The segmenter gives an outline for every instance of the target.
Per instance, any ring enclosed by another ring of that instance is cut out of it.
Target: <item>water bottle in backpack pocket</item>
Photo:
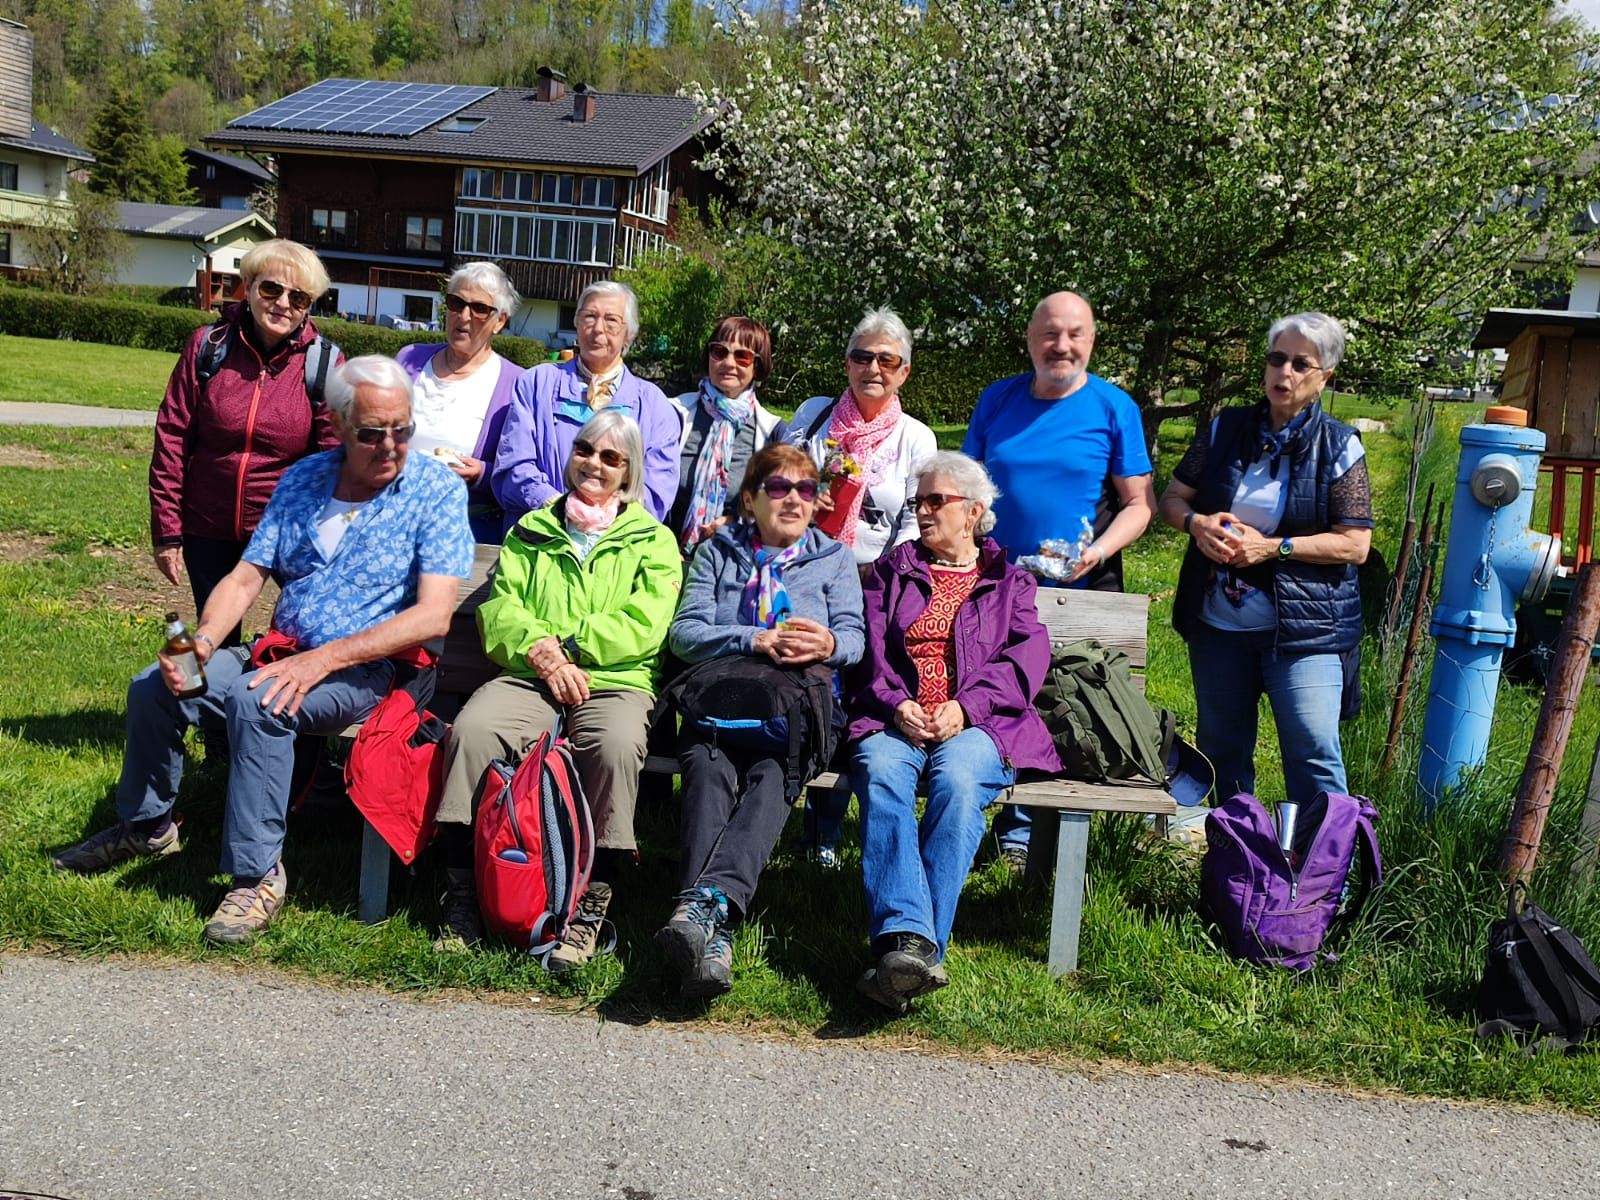
[[[1241,792],[1214,809],[1206,819],[1207,849],[1201,864],[1201,914],[1218,926],[1229,954],[1247,961],[1302,970],[1337,957],[1323,947],[1333,928],[1352,922],[1383,875],[1375,827],[1377,812],[1366,798],[1323,792],[1299,810],[1291,846],[1282,846],[1273,818],[1255,797]]]

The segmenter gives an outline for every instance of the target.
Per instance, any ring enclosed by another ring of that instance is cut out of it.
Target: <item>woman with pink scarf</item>
[[[683,575],[677,540],[645,507],[645,454],[640,427],[629,414],[606,406],[577,431],[565,473],[566,492],[521,517],[502,546],[489,597],[476,613],[486,655],[504,672],[473,693],[455,721],[444,751],[444,786],[438,817],[448,887],[440,950],[458,950],[474,944],[481,934],[473,872],[471,830],[477,786],[492,759],[518,757],[560,717],[592,813],[598,853],[592,879],[565,940],[549,956],[550,971],[573,970],[587,963],[601,945],[600,931],[617,878],[636,855],[634,812],[658,674],[659,652],[672,620]]]
[[[920,536],[911,500],[916,486],[915,467],[939,449],[931,428],[904,413],[898,393],[911,374],[911,338],[905,323],[890,308],[869,309],[851,335],[844,362],[849,385],[840,397],[817,396],[802,405],[790,424],[792,440],[806,450],[824,473],[830,460],[847,456],[859,470],[860,488],[849,488],[845,514],[828,522],[831,529],[837,521],[838,540],[850,548],[863,575],[894,546]],[[811,793],[806,814],[806,840],[818,860],[829,867],[837,865],[836,842],[848,800],[848,792]],[[833,512],[834,502],[826,491],[817,500],[818,523]]]

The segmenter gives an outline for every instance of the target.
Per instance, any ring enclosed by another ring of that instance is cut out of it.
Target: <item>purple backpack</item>
[[[1375,827],[1377,812],[1367,798],[1323,792],[1301,809],[1295,839],[1296,871],[1278,841],[1273,818],[1255,797],[1241,792],[1214,809],[1206,819],[1207,849],[1201,864],[1201,911],[1220,928],[1230,955],[1252,962],[1308,970],[1320,959],[1332,962],[1336,956],[1321,948],[1334,924],[1352,921],[1383,876]],[[1357,880],[1351,881],[1351,869],[1358,851],[1362,860]]]

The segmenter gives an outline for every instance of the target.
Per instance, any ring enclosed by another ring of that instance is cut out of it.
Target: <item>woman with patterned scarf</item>
[[[676,396],[673,401],[682,413],[683,427],[678,492],[666,524],[678,534],[685,559],[691,558],[697,546],[730,520],[737,520],[740,490],[747,464],[767,443],[788,441],[790,425],[760,405],[754,390],[770,376],[772,362],[770,334],[760,322],[745,316],[727,316],[717,324],[706,347],[704,375],[697,391]]]
[[[749,520],[721,527],[697,549],[668,638],[672,652],[692,665],[727,656],[766,657],[781,665],[798,667],[819,663],[837,670],[859,661],[864,649],[864,624],[859,574],[846,548],[810,527],[819,486],[816,467],[802,450],[782,443],[770,445],[750,459],[739,496]],[[713,997],[731,987],[732,926],[749,908],[761,873],[785,825],[790,807],[785,794],[786,762],[776,750],[765,753],[718,743],[687,722],[678,743],[683,805],[681,888],[674,913],[655,939],[680,973],[685,997]]]
[[[853,492],[837,538],[851,549],[863,577],[882,556],[899,544],[916,539],[919,530],[910,500],[915,488],[914,466],[937,452],[937,442],[931,428],[904,413],[898,393],[911,374],[911,343],[909,329],[890,308],[869,309],[851,335],[844,363],[849,385],[840,397],[817,396],[802,405],[791,423],[791,439],[808,451],[820,470],[833,458],[845,456],[859,469],[861,487]],[[808,794],[805,838],[817,860],[828,866],[838,865],[836,845],[849,800],[848,789]],[[834,501],[825,492],[818,500],[818,514],[831,513]]]

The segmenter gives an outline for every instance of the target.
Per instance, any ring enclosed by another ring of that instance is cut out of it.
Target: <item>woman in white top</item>
[[[396,359],[414,380],[413,419],[416,425],[410,451],[439,455],[467,483],[469,490],[469,517],[476,541],[498,543],[501,539],[503,517],[489,485],[502,425],[519,369],[492,349],[492,338],[504,329],[520,300],[505,272],[489,261],[465,263],[451,275],[446,287],[446,342],[415,344],[402,348]]]

